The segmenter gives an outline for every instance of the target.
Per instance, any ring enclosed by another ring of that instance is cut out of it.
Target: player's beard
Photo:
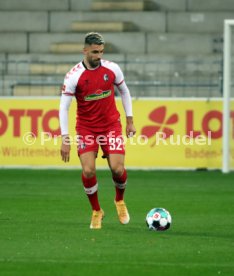
[[[100,59],[96,60],[90,60],[88,61],[90,66],[93,68],[95,68],[100,65]]]

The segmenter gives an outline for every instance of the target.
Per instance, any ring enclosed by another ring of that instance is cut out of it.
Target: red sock
[[[90,178],[86,178],[82,172],[82,180],[84,188],[85,191],[87,195],[93,210],[99,211],[100,209],[100,207],[98,199],[98,194],[97,189],[98,191],[98,185],[96,177],[96,175]]]
[[[116,193],[115,200],[116,201],[124,200],[123,199],[126,186],[127,178],[127,173],[125,168],[124,171],[122,175],[118,177],[119,176],[114,176],[112,177],[115,184]]]

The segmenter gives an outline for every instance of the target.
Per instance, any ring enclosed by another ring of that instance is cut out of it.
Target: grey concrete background
[[[60,32],[62,31],[67,32],[71,31],[71,23],[78,21],[89,21],[93,22],[98,21],[102,22],[109,21],[114,22],[119,21],[132,22],[138,27],[139,31],[143,31],[166,32],[166,14],[164,13],[152,11],[153,12],[142,11],[144,12],[113,12],[109,13],[103,12],[52,12],[50,19],[50,30],[53,32]],[[95,24],[94,27],[95,30]]]
[[[137,12],[92,12],[91,8],[93,0],[20,0],[0,0],[0,53],[50,53],[50,43],[74,42],[81,43],[83,40],[84,33],[77,33],[71,30],[71,24],[76,21],[121,21],[132,22],[137,28],[137,32],[133,33],[104,33],[107,42],[112,42],[117,50],[116,54],[120,54],[122,50],[124,54],[153,54],[157,53],[164,54],[183,54],[212,54],[221,52],[222,48],[223,24],[224,19],[234,19],[234,0],[151,0],[157,5],[157,10]],[[93,29],[89,31],[95,31],[95,22]],[[220,41],[215,45],[214,40]],[[15,33],[14,40],[11,33]]]
[[[223,23],[225,19],[234,19],[234,13],[232,12],[198,12],[194,13],[188,12],[179,12],[175,13],[168,13],[167,21],[168,27],[168,32],[179,33],[209,33],[218,33],[222,34],[223,30]]]
[[[14,11],[0,11],[0,32],[18,32],[43,31],[47,31],[48,27],[48,13],[46,12],[28,12],[22,11],[18,12]]]
[[[0,0],[0,10],[17,11],[37,11],[62,10],[68,10],[69,8],[69,1],[71,0]]]
[[[65,11],[90,11],[92,4],[93,0],[39,0],[0,0],[0,10],[6,10],[13,11],[11,10],[21,11],[19,10],[28,11],[54,11],[58,10]],[[227,11],[234,10],[234,0],[149,0],[154,3],[159,11]],[[121,1],[123,0],[115,0],[115,2]],[[135,1],[131,0],[129,1]]]
[[[189,11],[234,11],[234,1],[232,0],[187,0],[187,7]]]
[[[29,37],[29,52],[34,53],[40,52],[43,53],[48,53],[52,43],[58,43],[64,41],[74,43],[78,43],[78,42],[82,43],[84,39],[84,34],[68,33],[55,33],[51,34],[47,33],[40,34],[36,33],[32,33]],[[131,47],[131,52],[136,53],[145,52],[145,37],[144,33],[119,33],[118,35],[111,33],[105,33],[105,41],[114,44],[120,54],[122,52],[124,53],[129,51],[129,45],[134,41],[134,47]]]
[[[70,25],[76,21],[122,21],[134,23],[137,27],[137,32],[110,33],[112,32],[103,33],[106,42],[113,44],[117,51],[112,54],[105,54],[104,58],[118,62],[129,80],[154,80],[156,75],[162,79],[170,77],[175,82],[182,82],[185,74],[187,74],[187,81],[195,77],[202,81],[209,75],[214,75],[214,81],[217,81],[217,72],[220,67],[219,62],[222,58],[223,36],[223,20],[228,19],[234,19],[234,0],[151,0],[156,8],[150,11],[134,12],[125,11],[105,12],[96,12],[92,10],[92,0],[0,0],[0,71],[4,78],[0,80],[0,89],[10,93],[6,88],[11,84],[17,81],[37,80],[46,82],[51,80],[51,76],[42,76],[36,75],[32,77],[28,75],[30,63],[60,63],[68,62],[74,65],[82,59],[82,54],[54,54],[50,52],[51,44],[68,42],[75,43],[83,43],[84,33],[73,32]],[[139,96],[146,92],[150,95],[166,96],[168,91],[162,89],[158,91],[151,87],[142,88],[132,86],[135,92]],[[193,88],[191,95],[203,95],[208,92],[204,89]],[[172,96],[184,95],[185,91],[175,89]],[[53,76],[53,80],[62,80],[61,76]],[[161,66],[155,66],[154,61],[158,61]],[[27,75],[18,75],[19,70]],[[197,63],[189,62],[196,59]],[[218,89],[213,94],[218,95]],[[214,65],[211,61],[218,61]]]
[[[0,52],[4,53],[6,52],[11,53],[26,53],[27,51],[27,37],[26,33],[17,33],[11,32],[13,33],[0,33]]]

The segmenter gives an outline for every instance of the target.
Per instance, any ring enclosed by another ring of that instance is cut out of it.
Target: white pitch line
[[[74,260],[68,259],[40,259],[34,258],[36,259],[18,258],[0,258],[0,262],[11,263],[18,263],[16,262],[25,263],[33,262],[38,263],[54,263],[58,264],[59,263],[80,264],[90,264],[88,265],[96,264],[94,265],[100,264],[104,264],[111,265],[109,264],[128,266],[138,266],[140,265],[145,266],[149,265],[150,266],[172,266],[193,267],[216,267],[218,268],[223,267],[221,268],[230,267],[234,267],[234,263],[228,263],[224,264],[220,263],[206,263],[208,262],[200,263],[195,263],[177,262],[173,263],[169,262],[139,262],[119,262],[99,261],[101,260],[95,261],[86,261],[88,260],[83,261],[75,259]]]

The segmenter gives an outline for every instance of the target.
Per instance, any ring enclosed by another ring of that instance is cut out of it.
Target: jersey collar
[[[95,68],[90,69],[88,68],[87,67],[84,62],[84,59],[82,62],[83,67],[87,70],[91,70],[90,71],[98,69],[101,65],[102,67],[102,60],[101,60],[99,65]]]

